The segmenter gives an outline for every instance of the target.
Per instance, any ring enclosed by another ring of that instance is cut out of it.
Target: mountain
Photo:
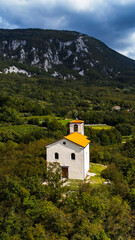
[[[123,72],[132,72],[132,75],[135,75],[135,61],[124,56],[109,48],[102,42],[92,37],[77,32],[67,31],[46,30],[36,29],[22,29],[8,30],[0,29],[0,69],[1,73],[17,72],[25,74],[30,77],[31,75],[31,68],[28,67],[35,67],[35,66],[41,70],[43,70],[49,74],[53,77],[57,77],[65,79],[65,80],[70,78],[75,79],[78,77],[86,77],[93,78],[97,79],[101,77],[112,78],[118,75]],[[27,65],[28,70],[17,67],[17,63]]]

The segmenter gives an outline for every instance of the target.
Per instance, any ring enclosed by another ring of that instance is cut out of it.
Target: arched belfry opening
[[[74,132],[78,132],[78,125],[76,123],[74,126]]]
[[[78,120],[74,120],[70,122],[70,134],[76,132],[80,133],[80,134],[84,135],[84,121]]]

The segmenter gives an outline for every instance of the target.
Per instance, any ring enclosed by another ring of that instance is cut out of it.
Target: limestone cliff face
[[[128,68],[132,69],[135,65],[135,61],[132,60],[117,53],[109,48],[104,44],[98,40],[79,33],[74,32],[49,30],[31,29],[21,30],[0,30],[0,59],[5,60],[12,60],[16,61],[20,63],[24,63],[44,69],[47,73],[51,68],[51,75],[54,77],[60,76],[64,78],[75,78],[74,74],[75,72],[82,77],[89,74],[91,72],[95,71],[104,76],[111,78],[115,75],[122,71],[122,69]],[[64,77],[62,72],[64,66],[66,72]]]
[[[23,63],[28,61],[32,65],[37,65],[43,67],[48,72],[48,68],[52,68],[53,65],[57,65],[66,63],[66,60],[70,58],[72,55],[72,61],[73,67],[78,63],[79,57],[83,57],[84,58],[89,57],[90,52],[89,54],[88,48],[85,43],[84,37],[82,36],[78,36],[77,35],[76,40],[70,41],[60,41],[59,39],[55,38],[50,38],[46,41],[43,40],[41,45],[37,46],[35,46],[34,42],[30,47],[30,44],[28,40],[20,40],[16,39],[7,41],[7,40],[2,41],[0,44],[0,51],[3,57],[6,58],[16,59],[21,62]],[[79,67],[78,70],[80,69]]]

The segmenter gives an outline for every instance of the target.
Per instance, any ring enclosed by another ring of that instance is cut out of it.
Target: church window
[[[76,123],[74,126],[74,132],[78,132],[78,125]]]
[[[55,159],[59,159],[59,155],[56,151],[55,155]]]
[[[71,153],[71,160],[75,160],[75,153]]]

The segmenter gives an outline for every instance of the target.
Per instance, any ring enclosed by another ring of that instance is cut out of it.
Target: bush
[[[117,130],[122,134],[120,135],[126,136],[134,134],[133,133],[133,126],[127,123],[122,123],[124,124],[119,124],[115,126]]]
[[[28,120],[28,124],[37,125],[39,125],[40,121],[39,123],[39,118],[31,118]]]

